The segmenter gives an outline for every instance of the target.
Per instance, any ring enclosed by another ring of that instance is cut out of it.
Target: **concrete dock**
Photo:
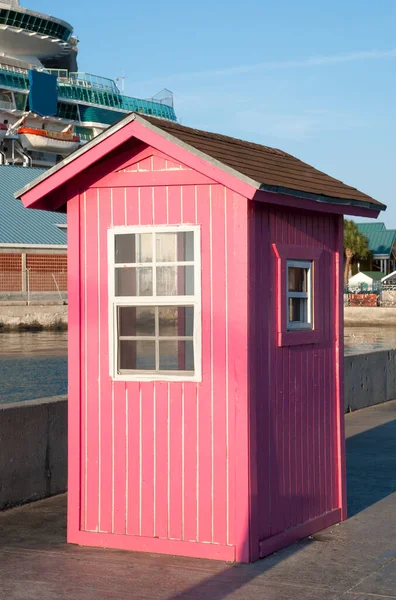
[[[233,565],[217,562],[67,546],[65,541],[66,497],[60,496],[8,511],[0,514],[0,600],[99,600],[104,599],[121,600],[210,600],[254,600],[373,600],[396,599],[396,401],[346,415],[349,520],[252,565]]]

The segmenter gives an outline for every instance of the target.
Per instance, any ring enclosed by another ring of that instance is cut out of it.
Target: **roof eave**
[[[67,250],[67,244],[58,244],[54,243],[50,244],[44,243],[32,243],[28,242],[14,243],[7,242],[7,243],[0,242],[0,248],[4,248],[9,249],[14,248],[21,249],[25,248],[49,250],[51,249],[56,250],[58,249]]]
[[[59,163],[17,192],[13,195],[19,199],[29,192],[41,183],[89,151],[97,145],[115,134],[133,121],[135,121],[168,141],[193,154],[200,159],[240,181],[247,186],[245,195],[252,199],[257,191],[265,191],[277,194],[292,196],[328,205],[349,206],[354,208],[354,214],[360,215],[357,211],[361,210],[361,216],[369,216],[363,211],[369,211],[373,217],[378,216],[379,212],[386,209],[385,205],[350,199],[334,198],[293,189],[261,183],[254,180],[209,155],[186,143],[175,136],[148,121],[142,116],[136,113],[132,113],[123,118]]]
[[[335,204],[347,206],[351,206],[357,208],[368,209],[379,214],[380,211],[385,211],[387,207],[386,205],[379,203],[378,204],[359,200],[339,198],[322,195],[284,187],[264,184],[261,184],[259,190],[291,196],[326,204]]]
[[[140,115],[136,113],[131,113],[116,123],[112,126],[64,159],[59,163],[41,175],[35,180],[14,194],[15,198],[20,199],[39,185],[71,163],[75,161],[95,147],[100,143],[111,137],[134,121],[139,125],[160,136],[165,140],[174,144],[183,150],[189,152],[206,163],[240,182],[244,187],[244,191],[243,195],[251,199],[260,187],[260,183],[251,179],[245,175],[190,145],[146,120]]]

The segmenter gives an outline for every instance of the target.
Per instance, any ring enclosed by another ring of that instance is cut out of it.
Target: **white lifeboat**
[[[33,151],[53,153],[61,155],[68,155],[80,146],[80,137],[71,132],[60,132],[48,131],[44,129],[37,129],[25,126],[18,129],[19,140],[24,149],[29,151]]]
[[[7,132],[7,125],[2,123],[0,123],[0,140],[4,139],[5,136]]]

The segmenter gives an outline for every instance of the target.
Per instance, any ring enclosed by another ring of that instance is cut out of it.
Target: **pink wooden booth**
[[[343,413],[343,213],[376,217],[384,205],[280,151],[150,118],[131,114],[19,192],[25,207],[68,212],[69,292],[69,474],[68,541],[75,544],[245,562],[254,561],[346,517],[345,464]]]

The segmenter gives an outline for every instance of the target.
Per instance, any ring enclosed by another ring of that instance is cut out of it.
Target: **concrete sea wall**
[[[54,398],[11,404],[0,404],[0,510],[61,493],[67,490],[67,396],[59,396]]]
[[[67,305],[61,304],[32,304],[28,306],[24,303],[16,303],[11,304],[0,304],[0,330],[21,330],[44,329],[67,329],[68,309]]]
[[[19,403],[0,405],[0,510],[6,508],[61,493],[67,490],[67,395]],[[345,413],[388,401],[396,398],[396,350],[390,350],[358,355],[346,356],[344,361],[345,369]]]
[[[12,330],[37,328],[50,329],[67,329],[67,305],[59,302],[49,301],[51,302],[33,301],[27,307],[26,302],[10,301],[4,302],[0,300],[0,331],[5,329]],[[385,326],[396,326],[396,308],[386,307],[344,307],[344,314],[345,326],[350,327],[387,325]]]
[[[376,326],[380,325],[391,326],[396,326],[396,308],[386,307],[344,307],[344,325],[347,327]]]
[[[45,329],[58,328],[67,329],[67,305],[60,302],[50,301],[33,300],[28,307],[24,301],[0,301],[0,329],[27,329],[36,327],[40,327]],[[388,307],[344,307],[344,316],[345,326],[350,327],[386,325],[396,326],[396,308]]]
[[[344,380],[345,412],[357,410],[396,399],[396,350],[384,350],[361,354],[346,356],[344,360]]]

